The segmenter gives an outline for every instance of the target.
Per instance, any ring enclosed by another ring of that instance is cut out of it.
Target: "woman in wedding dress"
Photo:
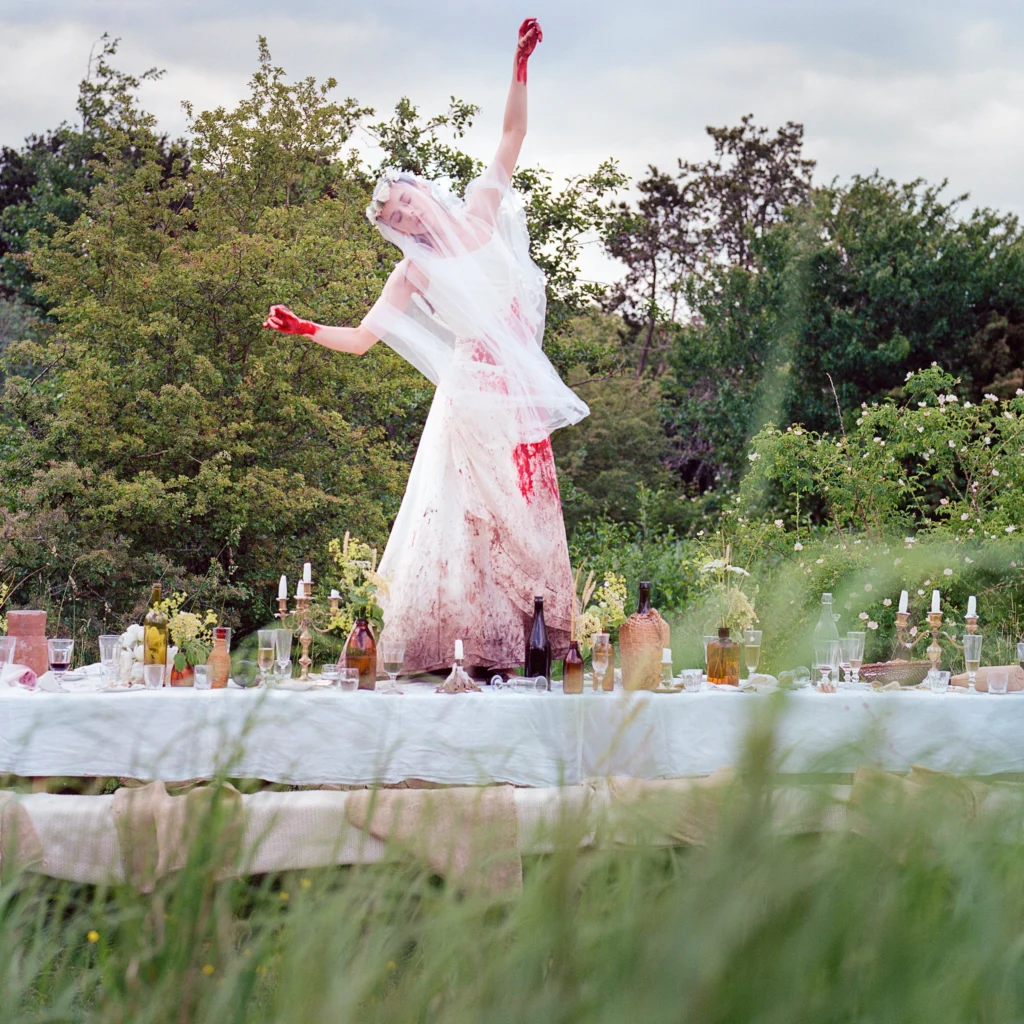
[[[358,356],[382,339],[437,385],[403,500],[379,568],[389,587],[382,600],[386,636],[406,641],[406,671],[440,671],[451,666],[456,638],[464,639],[465,664],[483,673],[520,665],[536,594],[544,597],[545,619],[555,658],[563,655],[568,646],[573,588],[550,433],[587,415],[587,405],[564,384],[542,351],[545,313],[544,277],[530,257],[524,210],[510,184],[526,129],[526,67],[542,31],[534,18],[521,26],[501,141],[491,165],[457,197],[441,185],[404,172],[387,172],[378,183],[366,216],[403,254],[375,304],[357,328],[322,326],[296,317],[285,306],[272,306],[265,326],[288,333],[304,334],[327,347]]]

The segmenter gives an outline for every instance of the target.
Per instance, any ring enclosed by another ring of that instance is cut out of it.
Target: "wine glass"
[[[966,670],[968,675],[968,689],[971,694],[976,693],[976,675],[980,664],[983,635],[976,633],[964,635],[962,639]]]
[[[389,689],[393,688],[404,664],[406,643],[398,638],[391,638],[386,635],[382,637],[381,652],[385,671],[389,678]]]
[[[748,678],[756,672],[758,666],[761,648],[762,630],[747,629],[742,632],[745,660],[748,671]]]
[[[849,636],[840,639],[840,667],[843,673],[844,679],[844,683],[849,684],[853,682],[853,670],[852,666],[857,650],[858,638]]]
[[[609,668],[612,652],[609,634],[603,633],[597,633],[592,635],[592,654],[593,690],[601,690],[605,676]]]
[[[266,680],[266,675],[273,667],[276,655],[275,640],[275,630],[269,629],[258,629],[257,663],[260,677],[259,682],[263,684]]]
[[[74,645],[74,639],[49,639],[47,643],[48,647],[48,654],[49,668],[55,679],[59,684],[70,667]]]
[[[116,680],[116,672],[118,665],[120,649],[120,637],[116,635],[100,635],[99,640],[100,659],[104,672],[104,678],[107,685],[112,685]]]
[[[850,667],[852,675],[852,682],[856,684],[859,683],[859,674],[860,668],[863,663],[864,649],[866,638],[866,632],[862,631],[848,631],[847,637],[856,640],[851,653],[850,662]]]
[[[831,678],[834,682],[838,675],[838,670],[840,659],[840,643],[836,640],[815,643],[815,663],[821,675],[819,682],[820,687],[828,686]]]
[[[290,656],[292,647],[293,635],[292,631],[288,629],[277,629],[273,631],[274,636],[275,662],[278,678],[283,679],[290,675],[291,669],[291,661]]]

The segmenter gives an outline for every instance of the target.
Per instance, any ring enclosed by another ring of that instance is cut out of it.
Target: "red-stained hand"
[[[288,334],[304,335],[312,337],[317,332],[317,325],[310,321],[298,317],[294,314],[284,305],[273,305],[263,326],[272,329]]]
[[[525,84],[527,80],[527,63],[536,46],[543,38],[542,30],[536,18],[526,18],[519,29],[519,40],[515,57],[517,81]]]

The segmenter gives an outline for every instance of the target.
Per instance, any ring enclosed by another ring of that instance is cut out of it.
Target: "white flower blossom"
[[[781,519],[778,519],[774,520],[774,525],[779,528],[782,528],[784,525],[784,521]]]
[[[909,632],[911,637],[915,637],[918,633],[918,626],[912,626]]]
[[[1015,526],[1011,525],[1010,525],[1005,528],[1005,532],[1007,533],[1011,533],[1015,531]]]
[[[752,462],[759,460],[761,457],[760,453],[755,452],[748,455],[748,459]]]
[[[873,585],[870,583],[865,583],[864,588],[865,592],[871,592],[873,589]]]
[[[989,393],[984,394],[984,399],[991,402],[998,402],[998,398],[996,395]]]
[[[953,575],[953,570],[950,568],[945,568],[943,571],[944,576],[948,577]]]
[[[865,621],[869,619],[869,615],[865,612],[861,612],[858,616],[859,620]]]
[[[998,469],[993,468],[991,472],[991,476],[997,477],[1001,474],[1000,473]]]
[[[965,556],[964,560],[966,564],[973,564],[974,560],[969,556]]]
[[[867,623],[867,628],[873,630],[878,630],[879,626],[878,622],[872,620]]]
[[[823,564],[824,560],[823,558],[820,558],[816,559],[816,564]]]
[[[794,545],[794,550],[797,551],[802,551],[803,547],[802,543],[798,542],[797,541]]]
[[[883,605],[887,607],[891,606],[892,602],[890,598],[886,598],[884,599],[883,600]]]
[[[944,497],[940,499],[940,505],[948,505],[949,503],[949,499],[945,497]]]

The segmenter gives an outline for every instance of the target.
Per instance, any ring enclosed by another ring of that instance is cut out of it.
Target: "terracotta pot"
[[[14,654],[14,662],[31,668],[37,675],[41,675],[49,670],[49,663],[46,633],[46,610],[12,610],[7,613],[8,627],[8,635],[17,638]]]

